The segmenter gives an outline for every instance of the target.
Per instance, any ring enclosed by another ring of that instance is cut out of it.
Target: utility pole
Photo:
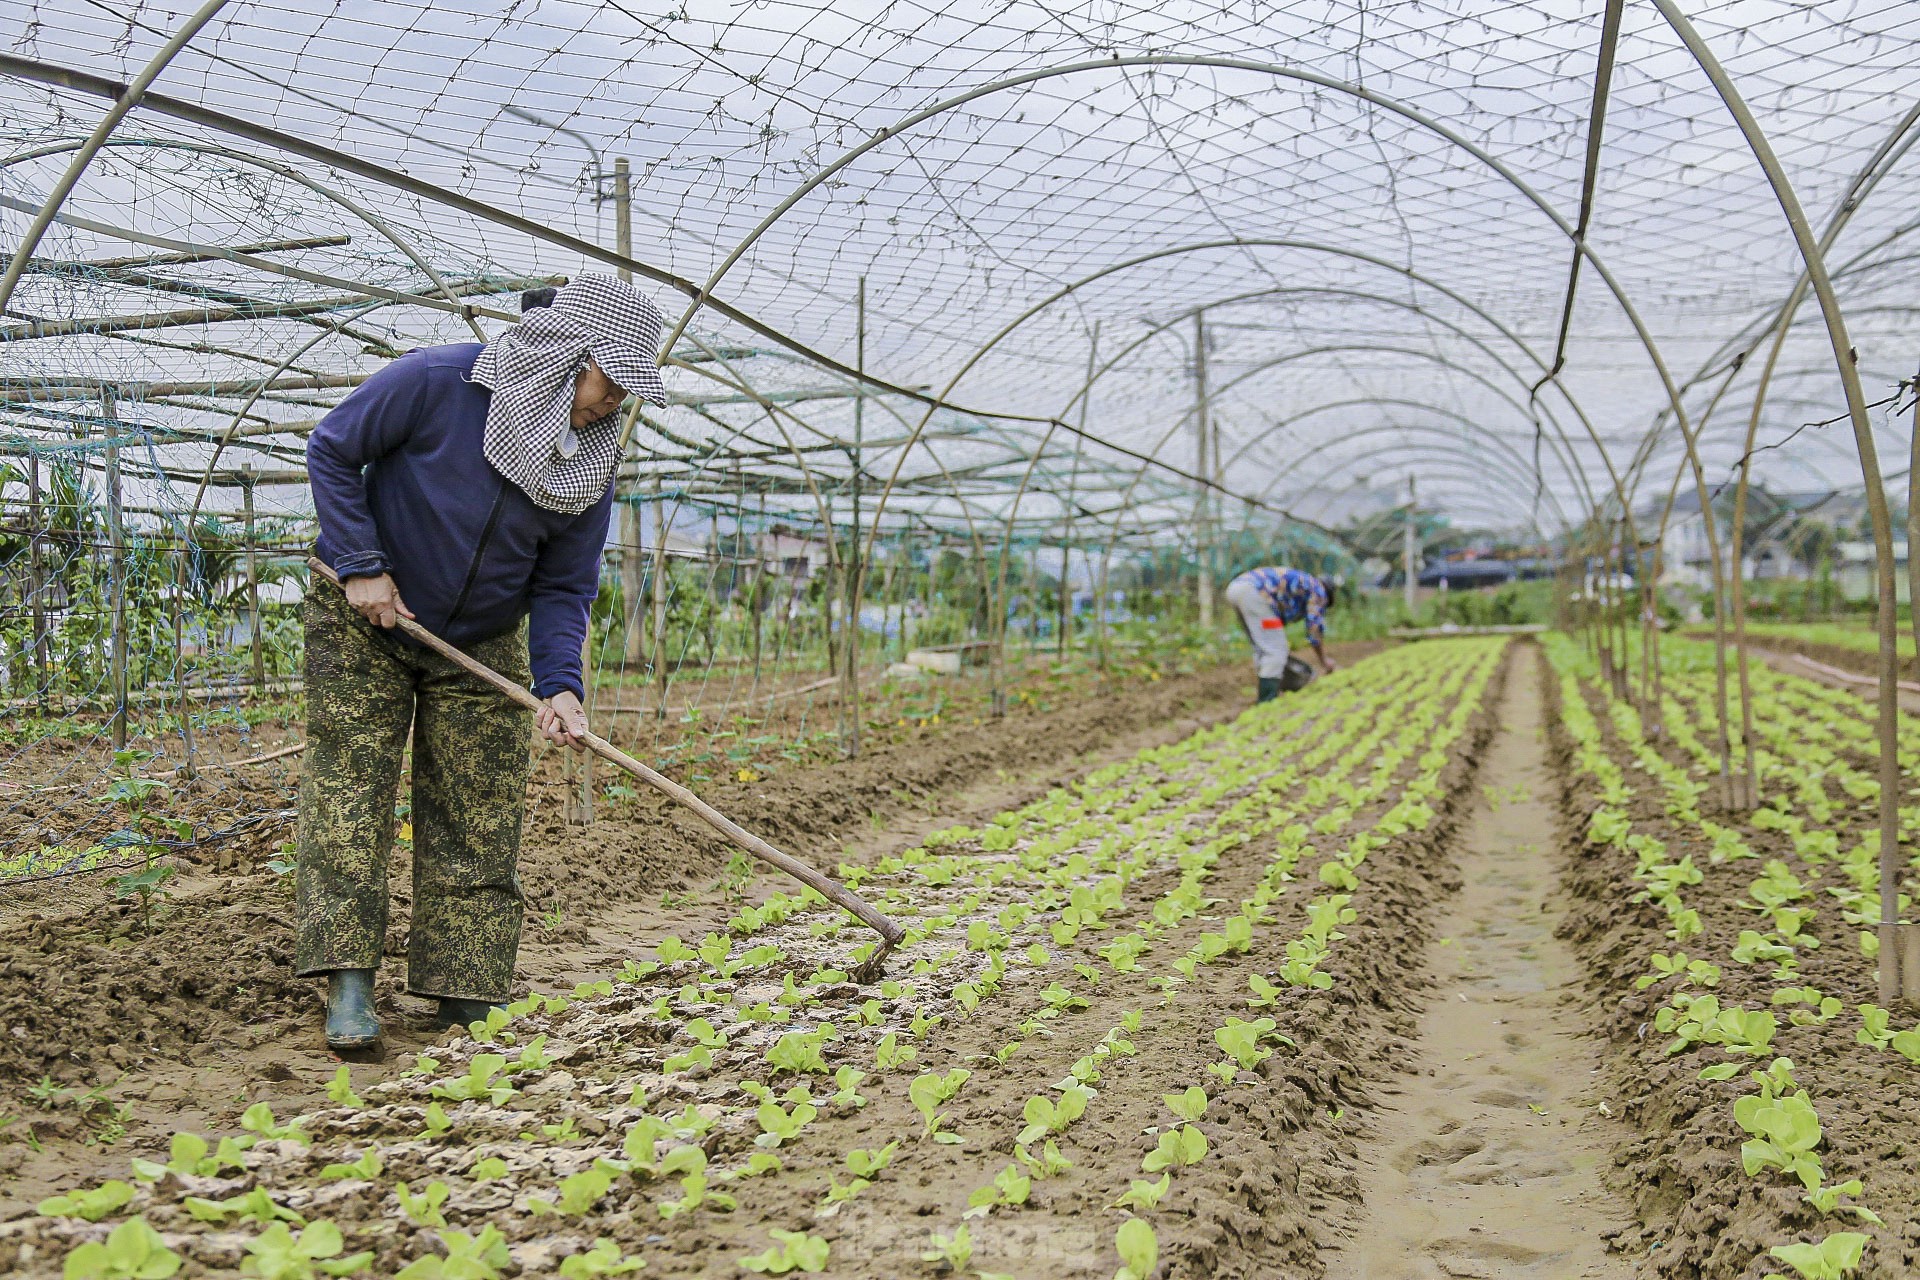
[[[1409,624],[1413,623],[1415,607],[1415,591],[1417,572],[1415,545],[1416,541],[1415,524],[1417,512],[1417,500],[1416,481],[1414,474],[1408,473],[1408,501],[1403,533],[1404,602]]]
[[[1195,532],[1198,563],[1198,607],[1200,628],[1210,633],[1213,626],[1213,579],[1209,530],[1211,495],[1205,481],[1211,477],[1209,440],[1206,333],[1203,310],[1195,314],[1195,351],[1197,458],[1196,472],[1202,479],[1197,507]]]

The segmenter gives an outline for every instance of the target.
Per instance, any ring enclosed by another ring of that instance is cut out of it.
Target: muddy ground
[[[119,1168],[124,1150],[180,1130],[222,1131],[253,1101],[267,1100],[284,1113],[311,1107],[325,1055],[316,1035],[323,989],[290,975],[289,881],[267,868],[292,826],[285,819],[191,859],[149,927],[131,902],[72,880],[9,889],[0,906],[10,945],[0,964],[0,1171],[10,1175],[0,1197],[15,1208],[92,1167]],[[1005,719],[987,719],[980,682],[918,682],[874,702],[899,714],[870,725],[860,760],[756,761],[770,776],[700,785],[704,797],[784,848],[824,866],[911,841],[920,831],[1004,807],[1147,742],[1173,739],[1241,710],[1251,690],[1243,661],[1185,675],[1144,671],[1108,678],[1034,671],[1016,682]],[[563,801],[572,784],[556,753],[545,754],[532,789],[521,866],[529,907],[518,978],[529,987],[552,991],[611,971],[670,932],[698,938],[772,883],[726,884],[729,851],[705,828],[648,794],[601,806],[599,822],[584,828],[565,824]],[[380,1000],[393,1054],[428,1044],[427,1004],[399,993],[397,963],[381,972]],[[298,758],[241,771],[222,783],[281,813],[297,779]],[[387,954],[404,954],[409,857],[401,846],[390,872],[396,895]],[[793,727],[772,716],[744,732],[774,736]],[[1352,661],[1374,645],[1334,646],[1335,654]],[[689,755],[717,748],[710,736]]]

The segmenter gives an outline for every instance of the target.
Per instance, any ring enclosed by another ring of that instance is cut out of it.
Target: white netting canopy
[[[595,267],[567,237],[612,246],[614,161],[632,166],[632,251],[671,315],[689,310],[672,382],[683,403],[637,431],[636,470],[751,451],[734,469],[844,472],[863,276],[866,373],[954,407],[893,395],[867,405],[865,469],[929,515],[1000,514],[1026,481],[1022,516],[1051,517],[1069,484],[1164,530],[1207,472],[1227,493],[1335,524],[1417,471],[1423,501],[1474,525],[1555,531],[1609,497],[1608,461],[1641,498],[1663,497],[1682,454],[1656,350],[1696,424],[1710,484],[1740,457],[1773,323],[1803,268],[1778,201],[1722,98],[1656,6],[1624,7],[1592,186],[1585,179],[1604,15],[1572,5],[1000,5],[991,12],[926,5],[687,4],[663,15],[613,4],[289,6],[234,1],[207,17],[84,170],[9,303],[5,374],[12,430],[64,432],[100,412],[99,383],[118,388],[118,415],[161,429],[177,488],[253,461],[287,510],[299,507],[299,438],[267,427],[309,421],[386,353],[474,333],[447,297],[489,308],[471,323],[496,333],[521,286]],[[1920,17],[1905,5],[1745,3],[1704,6],[1690,17],[1765,131],[1817,234],[1850,208],[1828,257],[1870,402],[1888,401],[1910,362],[1911,66]],[[118,91],[190,20],[175,8],[87,3],[5,5],[9,84],[0,227],[16,243]],[[1817,306],[1798,306],[1761,410],[1762,476],[1791,490],[1860,483],[1846,423],[1840,385]],[[1591,251],[1567,317],[1560,381],[1541,385],[1556,361],[1584,190]],[[1196,335],[1204,325],[1211,439],[1195,431]],[[235,437],[217,466],[194,436]]]

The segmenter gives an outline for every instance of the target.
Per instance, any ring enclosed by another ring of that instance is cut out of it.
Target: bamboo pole
[[[583,736],[587,749],[694,813],[700,820],[735,846],[793,877],[877,932],[881,940],[874,952],[852,972],[855,981],[865,983],[877,977],[886,955],[905,938],[905,930],[839,882],[740,827],[688,789],[623,752],[591,730]],[[531,692],[469,656],[410,619],[400,617],[395,624],[399,631],[449,660],[527,710],[538,711],[542,704]],[[315,576],[338,585],[338,579],[329,566],[315,558],[308,560]]]
[[[860,659],[860,614],[865,566],[861,541],[861,484],[864,461],[864,429],[866,318],[866,276],[858,277],[856,300],[856,372],[859,376],[854,403],[854,434],[851,475],[852,538],[846,571],[847,593],[844,639],[846,691],[841,704],[843,724],[842,740],[849,758],[860,755],[861,708],[858,678]]]
[[[41,542],[42,526],[40,460],[37,452],[31,452],[28,461],[29,496],[29,588],[37,706],[43,716],[48,714],[51,666],[44,598],[45,582]]]
[[[657,688],[656,720],[664,722],[668,696],[668,676],[665,658],[666,602],[666,512],[660,476],[655,475],[653,487],[655,550],[650,584],[653,619],[651,649]]]
[[[111,621],[111,689],[113,700],[110,733],[113,750],[118,752],[126,750],[128,722],[128,639],[126,609],[127,584],[126,551],[121,504],[121,477],[118,445],[109,443],[105,452],[105,500],[108,529],[110,567],[109,572]],[[102,389],[103,417],[108,418],[110,432],[116,430],[115,396],[111,389]]]
[[[252,462],[242,463],[243,481],[243,499],[246,583],[248,604],[252,675],[255,688],[264,686],[266,680],[255,537],[255,499]]]

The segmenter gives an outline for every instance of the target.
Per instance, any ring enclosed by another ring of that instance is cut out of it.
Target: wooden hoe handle
[[[805,884],[879,933],[882,943],[854,975],[863,983],[878,975],[883,958],[905,937],[905,930],[844,885],[739,826],[688,789],[617,748],[589,730],[584,741],[594,753],[688,809],[729,842]],[[402,616],[396,619],[396,628],[488,684],[519,705],[537,711],[543,703],[528,690],[482,664],[412,620]],[[308,563],[314,574],[340,586],[337,574],[321,560],[310,557]]]

